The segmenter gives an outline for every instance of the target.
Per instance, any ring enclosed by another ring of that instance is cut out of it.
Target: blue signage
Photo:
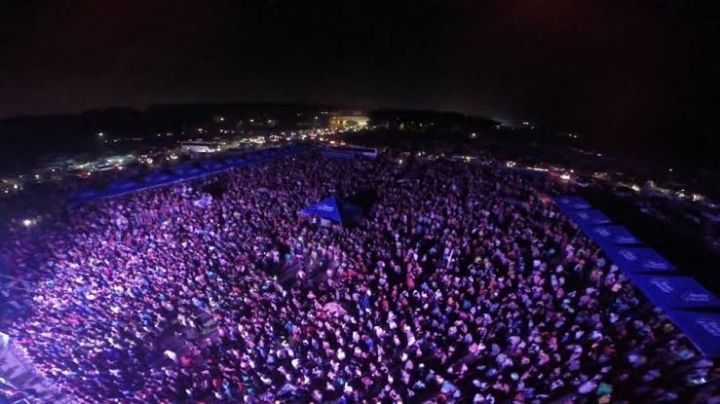
[[[561,196],[554,199],[556,203],[561,210],[578,210],[591,209],[592,207],[587,200],[579,196]]]
[[[638,245],[643,243],[625,228],[619,225],[599,225],[597,226],[592,226],[584,229],[584,233],[591,239],[602,246],[613,245]]]
[[[657,306],[663,308],[685,309],[694,308],[720,308],[720,300],[714,295],[693,279],[689,277],[673,276],[662,276],[632,275],[631,277],[634,283],[648,298],[652,302]]]
[[[720,314],[714,313],[699,312],[683,310],[666,310],[668,316],[703,354],[709,357],[720,357]]]
[[[581,210],[569,212],[567,213],[568,217],[572,220],[577,224],[582,227],[594,225],[608,224],[612,221],[604,213],[598,210]]]
[[[653,249],[645,247],[619,247],[608,247],[603,249],[608,256],[619,268],[627,273],[669,273],[675,271],[675,267],[668,261]]]

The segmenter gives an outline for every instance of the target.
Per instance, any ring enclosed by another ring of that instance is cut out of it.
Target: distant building
[[[329,117],[329,125],[330,129],[336,130],[355,129],[361,129],[367,127],[369,123],[369,117],[359,112],[348,114],[342,114],[334,115]]]
[[[247,118],[237,122],[234,132],[240,135],[253,135],[266,133],[267,131],[275,129],[279,124],[278,119],[267,117],[256,117],[252,118]]]
[[[215,142],[205,141],[190,141],[182,143],[181,148],[184,152],[195,153],[211,153],[215,152],[219,150],[219,143]]]

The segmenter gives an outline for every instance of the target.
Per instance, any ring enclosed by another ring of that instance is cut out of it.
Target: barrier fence
[[[601,211],[593,208],[589,202],[581,197],[573,195],[554,198],[556,205],[561,212],[580,228],[583,233],[597,244],[612,261],[653,304],[663,310],[671,321],[684,333],[702,354],[709,357],[720,357],[720,299],[714,295],[691,277],[681,276],[674,265],[652,248],[646,246],[636,237],[624,227],[615,223]]]
[[[77,192],[71,196],[71,201],[75,203],[84,203],[96,200],[119,196],[125,194],[169,185],[189,180],[200,178],[219,173],[235,168],[248,167],[265,163],[283,157],[300,154],[309,150],[310,146],[302,144],[263,150],[237,155],[227,156],[221,159],[187,163],[181,164],[167,171],[157,171],[146,174],[142,179],[134,180],[127,178],[120,179],[102,189],[87,188]]]

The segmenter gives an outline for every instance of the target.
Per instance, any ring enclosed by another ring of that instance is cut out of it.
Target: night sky
[[[383,106],[451,110],[516,121],[529,120],[546,126],[580,132],[603,143],[633,146],[648,144],[651,152],[692,154],[718,145],[720,84],[720,8],[707,1],[573,1],[569,0],[425,1],[226,1],[17,1],[0,9],[0,117],[24,113],[64,112],[115,106],[141,107],[158,102],[243,101],[336,102],[371,107]]]

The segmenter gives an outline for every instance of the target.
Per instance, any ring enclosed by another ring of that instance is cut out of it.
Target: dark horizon
[[[58,114],[116,107],[144,108],[152,104],[214,102],[278,102],[357,105],[366,108],[393,108],[452,111],[500,120],[523,121],[579,133],[600,144],[643,154],[644,159],[716,166],[712,151],[719,147],[720,111],[716,95],[720,92],[720,47],[714,39],[720,36],[720,6],[666,2],[625,2],[579,3],[566,0],[532,2],[445,2],[431,1],[386,4],[375,2],[317,2],[303,4],[281,1],[253,2],[193,2],[180,4],[162,1],[133,4],[119,1],[95,2],[25,2],[4,6],[0,18],[0,64],[0,117],[51,113]]]

